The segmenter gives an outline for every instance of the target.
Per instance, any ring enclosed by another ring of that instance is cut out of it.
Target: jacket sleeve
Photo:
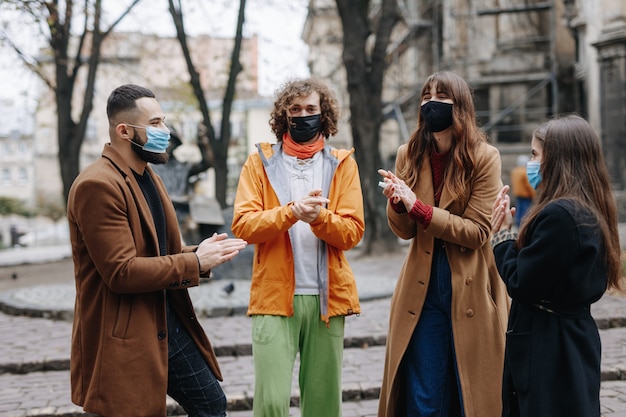
[[[498,150],[492,146],[485,144],[477,148],[473,174],[466,185],[468,194],[465,201],[444,201],[445,189],[441,201],[442,207],[433,207],[433,211],[431,221],[424,231],[428,235],[471,249],[477,249],[488,243],[491,231],[490,218],[493,204],[502,185],[501,176],[501,163]],[[399,238],[408,239],[415,237],[420,226],[405,213],[396,213],[388,202],[387,209],[387,214],[390,227]],[[406,145],[399,147],[396,163],[396,173],[407,163],[412,163],[408,159],[406,152]],[[432,183],[425,186],[421,183],[420,187],[432,189]]]
[[[322,208],[319,215],[310,225],[313,232],[318,238],[341,250],[347,250],[356,246],[362,238],[365,229],[364,218],[363,199],[357,163],[352,157],[346,157],[341,163],[335,173],[329,194],[330,203],[327,208]]]
[[[254,154],[249,156],[241,170],[234,205],[233,219],[231,229],[235,236],[245,240],[251,244],[257,244],[274,239],[287,231],[297,220],[291,209],[291,202],[283,207],[278,203],[278,199],[270,185],[258,155]]]
[[[576,224],[570,213],[558,204],[553,203],[546,206],[536,217],[531,227],[529,244],[518,251],[511,240],[495,246],[494,253],[499,272],[507,287],[510,296],[520,302],[527,303],[535,303],[546,298],[557,281],[566,275],[579,252],[576,245],[579,240]]]
[[[425,231],[440,239],[471,249],[477,249],[489,243],[491,232],[491,215],[493,204],[497,198],[497,194],[502,187],[501,174],[501,164],[499,152],[495,147],[488,145],[479,147],[472,177],[467,185],[468,189],[468,201],[460,211],[454,213],[443,208],[434,207],[431,223]]]
[[[145,247],[142,253],[137,246],[136,240],[143,240],[144,236],[134,236],[130,223],[140,224],[139,214],[128,205],[135,204],[135,200],[128,201],[121,190],[125,185],[102,178],[93,178],[77,181],[74,185],[68,205],[69,209],[68,218],[76,223],[79,235],[75,239],[81,242],[102,279],[111,290],[118,293],[140,293],[167,289],[184,288],[199,284],[199,269],[196,254],[190,253],[162,256],[149,256]]]
[[[406,240],[412,239],[417,234],[417,225],[416,221],[411,219],[406,211],[402,212],[396,212],[388,200],[386,209],[389,228],[400,238]],[[396,157],[395,172],[400,172],[403,166],[408,162],[406,145],[402,145],[398,149]]]

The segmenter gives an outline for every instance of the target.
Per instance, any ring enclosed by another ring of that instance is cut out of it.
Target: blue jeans
[[[441,241],[436,239],[430,281],[426,297],[419,320],[413,333],[403,360],[406,392],[406,416],[433,417],[448,417],[453,402],[462,409],[462,399],[458,385],[451,324],[451,273],[446,254]],[[456,402],[457,392],[460,402]]]
[[[227,401],[224,393],[218,381],[202,356],[193,340],[174,314],[168,314],[168,388],[167,393],[181,405],[190,417],[222,417],[226,416]]]

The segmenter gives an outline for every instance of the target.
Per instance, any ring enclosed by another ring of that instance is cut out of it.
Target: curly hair
[[[275,94],[276,98],[269,122],[272,131],[275,135],[278,141],[281,141],[284,134],[288,132],[289,126],[288,110],[295,100],[308,97],[312,92],[317,92],[320,98],[321,120],[321,132],[326,139],[337,133],[337,125],[339,114],[339,106],[334,92],[322,81],[314,78],[297,79],[286,82]]]

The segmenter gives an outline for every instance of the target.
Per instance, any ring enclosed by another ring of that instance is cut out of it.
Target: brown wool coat
[[[76,285],[76,296],[71,351],[71,396],[74,403],[83,406],[85,411],[109,417],[120,416],[165,416],[168,366],[168,347],[165,305],[165,293],[215,375],[221,380],[221,373],[214,353],[206,334],[196,319],[187,288],[199,284],[199,267],[196,255],[191,252],[194,248],[182,248],[176,216],[163,184],[150,168],[145,169],[152,174],[163,204],[166,220],[168,253],[173,255],[158,256],[158,240],[150,210],[130,168],[111,145],[106,144],[103,156],[79,175],[72,186],[68,201],[68,212]]]
[[[398,237],[412,240],[392,298],[384,373],[379,405],[378,417],[399,417],[398,397],[402,382],[399,372],[401,362],[419,318],[426,294],[430,277],[434,238],[444,239],[452,276],[452,328],[459,375],[466,417],[500,417],[502,412],[501,395],[505,340],[509,301],[505,287],[498,274],[490,244],[490,217],[492,205],[501,186],[501,165],[498,150],[487,143],[476,148],[474,178],[467,184],[470,195],[463,201],[454,201],[445,186],[438,207],[434,208],[431,224],[425,229],[405,214],[398,214],[388,205],[387,210],[389,226]],[[424,161],[414,193],[427,204],[434,205],[434,198],[431,166],[429,161]],[[398,150],[396,169],[407,163],[406,144]]]

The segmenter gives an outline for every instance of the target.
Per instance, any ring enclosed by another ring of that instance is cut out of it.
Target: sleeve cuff
[[[422,202],[421,200],[417,199],[409,213],[409,217],[413,220],[418,222],[423,225],[424,228],[428,227],[432,219],[433,211],[433,207]]]
[[[511,240],[517,240],[518,234],[517,232],[514,232],[508,229],[503,229],[493,234],[491,238],[491,245],[493,249],[499,244]]]

